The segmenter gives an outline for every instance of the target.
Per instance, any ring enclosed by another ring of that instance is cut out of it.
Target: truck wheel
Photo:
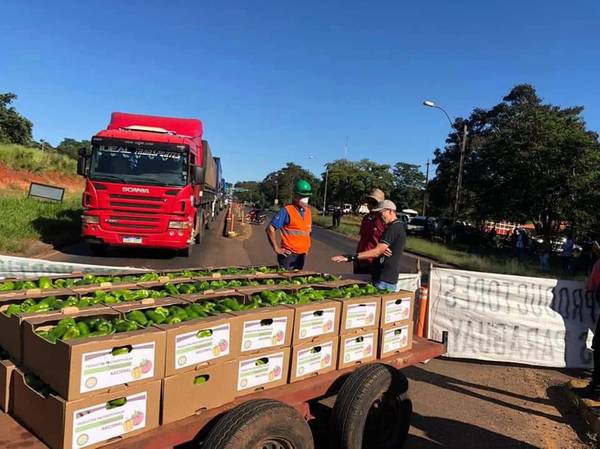
[[[308,425],[301,415],[293,408],[279,401],[267,399],[259,399],[245,402],[232,410],[219,420],[209,432],[202,446],[203,449],[314,449],[312,434]]]
[[[407,437],[410,425],[410,419],[412,412],[412,402],[407,398],[408,382],[406,377],[393,367],[383,364],[370,364],[357,369],[343,384],[337,396],[331,418],[331,431],[333,446],[340,449],[397,449],[402,447]]]
[[[90,250],[94,256],[104,256],[106,255],[108,251],[108,247],[106,244],[94,243],[90,243],[89,246]]]

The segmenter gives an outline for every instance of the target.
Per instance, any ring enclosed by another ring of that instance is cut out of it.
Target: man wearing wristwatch
[[[391,200],[383,200],[373,211],[379,212],[386,226],[386,228],[381,239],[375,248],[355,254],[335,256],[331,258],[333,262],[350,262],[372,258],[374,259],[373,265],[372,280],[373,285],[378,288],[392,291],[396,291],[402,255],[406,240],[406,235],[404,224],[396,217],[396,206]]]

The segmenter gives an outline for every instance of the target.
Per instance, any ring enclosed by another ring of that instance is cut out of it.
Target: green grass
[[[59,244],[79,238],[80,232],[81,199],[80,195],[66,197],[63,203],[59,203],[29,198],[24,195],[7,194],[3,193],[0,200],[0,253],[24,253],[33,242],[40,241],[51,244]]]
[[[466,270],[525,276],[544,277],[558,277],[564,279],[570,277],[563,274],[558,263],[553,263],[551,272],[545,272],[539,269],[535,262],[518,262],[515,258],[487,255],[475,254],[467,251],[468,248],[460,248],[450,247],[441,243],[434,242],[416,237],[408,237],[405,250],[409,252],[430,258],[444,264],[448,264]],[[339,227],[334,230],[352,237],[358,237],[360,224],[360,217],[352,216],[344,216]],[[331,216],[324,216],[314,213],[313,221],[317,226],[330,227],[332,223]],[[576,276],[575,279],[582,279],[582,276]]]
[[[0,144],[0,162],[10,168],[17,170],[26,170],[38,173],[42,173],[48,171],[56,171],[74,176],[76,172],[76,161],[51,150],[44,150],[12,144]]]

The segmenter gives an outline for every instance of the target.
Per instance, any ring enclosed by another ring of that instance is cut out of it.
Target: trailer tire
[[[388,365],[378,363],[366,365],[356,370],[343,384],[338,393],[331,416],[331,433],[333,447],[340,449],[382,449],[401,448],[406,440],[410,425],[410,419],[412,412],[412,402],[407,398],[408,380],[404,375],[394,368]]]
[[[245,402],[232,410],[219,420],[208,433],[201,447],[205,449],[253,449],[258,448],[281,449],[314,449],[313,438],[309,426],[301,415],[293,408],[279,401],[267,399],[259,399]]]

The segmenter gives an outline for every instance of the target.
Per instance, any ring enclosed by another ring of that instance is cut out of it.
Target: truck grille
[[[159,219],[149,216],[140,216],[110,215],[106,220],[106,224],[108,229],[116,231],[133,229],[144,232],[161,232],[161,224]]]
[[[132,210],[130,209],[142,210],[157,211],[161,209],[166,200],[162,198],[158,197],[141,196],[118,194],[109,194],[109,205],[116,210]]]

